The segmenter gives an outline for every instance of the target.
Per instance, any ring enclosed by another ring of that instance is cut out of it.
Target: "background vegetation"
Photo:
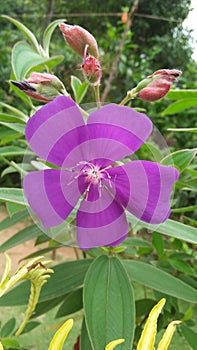
[[[162,234],[162,228],[151,235],[144,226],[140,227],[131,232],[132,239],[124,252],[119,253],[122,258],[139,260],[148,266],[156,267],[181,281],[194,289],[197,285],[195,260],[196,256],[193,242],[189,237],[194,236],[197,225],[196,209],[196,200],[197,172],[195,160],[196,133],[168,131],[169,128],[182,128],[186,129],[196,127],[197,100],[196,96],[197,80],[197,63],[193,61],[190,43],[190,33],[183,30],[183,22],[189,13],[190,0],[164,0],[140,0],[138,9],[134,17],[132,25],[127,32],[124,45],[106,101],[119,103],[128,91],[145,77],[160,68],[174,68],[182,70],[183,74],[176,87],[180,90],[177,96],[172,90],[164,100],[149,104],[139,100],[132,103],[134,107],[143,108],[164,137],[171,152],[187,149],[182,157],[175,156],[174,163],[180,167],[182,173],[176,189],[170,225],[163,230],[169,232],[168,237]],[[128,0],[86,1],[45,0],[41,1],[21,0],[8,0],[0,5],[0,15],[8,15],[20,21],[32,31],[41,43],[44,31],[51,22],[60,18],[66,19],[68,23],[81,25],[91,32],[97,40],[99,47],[101,64],[103,68],[103,76],[101,90],[103,92],[120,44],[125,25],[121,19],[122,12],[128,11],[134,2]],[[196,312],[190,297],[185,294],[184,302],[180,297],[181,290],[174,293],[167,293],[171,283],[166,278],[166,288],[163,292],[155,286],[146,285],[142,287],[141,283],[134,279],[138,324],[136,328],[135,343],[139,337],[144,321],[155,300],[167,296],[167,306],[160,320],[159,331],[173,319],[182,319],[184,324],[172,344],[172,349],[179,349],[181,345],[184,350],[195,349],[196,323]],[[5,122],[5,115],[8,111],[4,104],[0,104],[0,170],[1,174],[0,185],[7,188],[20,187],[20,171],[9,164],[13,159],[16,164],[21,164],[26,146],[23,134],[23,125],[8,126]],[[64,281],[59,297],[55,298],[57,280],[52,280],[50,292],[45,291],[34,316],[41,316],[45,311],[57,307],[49,313],[52,325],[56,312],[60,312],[58,317],[66,317],[72,312],[82,309],[80,297],[74,293],[81,293],[80,287],[87,269],[85,263],[75,268],[80,275],[73,286],[69,285],[74,270],[65,262],[58,274],[59,281],[65,278],[65,268],[69,279]],[[9,82],[11,71],[11,55],[13,46],[20,40],[24,40],[24,34],[6,19],[2,17],[0,21],[1,34],[0,39],[0,102],[16,107],[26,115],[30,115],[30,105],[10,88]],[[60,64],[53,67],[53,71],[65,84],[68,91],[73,94],[70,78],[73,74],[82,79],[80,68],[81,61],[65,43],[58,27],[53,34],[50,46],[50,56],[63,55],[64,59]],[[42,247],[43,242],[48,242],[47,253],[60,248],[37,228],[32,226],[0,247],[1,253],[21,242],[33,238],[43,254]],[[6,227],[11,227],[14,223],[27,218],[28,213],[21,201],[22,211],[12,206],[0,194],[0,198],[5,202],[10,216],[9,220],[0,223],[0,230]],[[140,158],[151,159],[150,149],[154,159],[158,157],[159,161],[165,156],[165,149],[159,148],[153,138],[148,148],[144,146],[137,154]],[[25,303],[16,297],[24,290],[20,288],[2,300],[2,305],[20,305]],[[89,88],[85,101],[92,102],[95,96]],[[21,343],[24,347],[32,346],[26,338],[22,334]],[[68,310],[62,302],[65,298],[69,298],[72,307]],[[11,332],[6,331],[10,324],[4,328],[3,334],[12,334],[16,323],[12,322]],[[91,251],[88,257],[94,258],[100,252]],[[2,311],[4,325],[10,315],[4,316]],[[188,90],[192,90],[193,95],[187,95]],[[77,332],[80,327],[81,320],[77,324]],[[41,345],[37,342],[38,349],[42,350]],[[81,317],[81,310],[75,317]],[[137,232],[139,241],[135,241]],[[43,345],[43,350],[47,347],[47,343]],[[173,108],[173,102],[178,103]],[[34,331],[36,336],[37,327]]]

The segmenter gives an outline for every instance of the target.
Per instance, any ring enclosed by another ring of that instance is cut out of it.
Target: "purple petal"
[[[93,247],[109,245],[114,245],[120,243],[126,237],[128,230],[128,225],[124,211],[121,205],[109,194],[107,190],[103,189],[101,195],[98,200],[94,201],[94,202],[83,200],[78,211],[76,220],[77,224],[77,238],[80,249],[88,249]]]
[[[77,139],[82,137],[83,142],[84,140],[83,129],[85,134],[84,121],[82,116],[77,106],[73,100],[67,97],[61,96],[48,103],[37,111],[28,121],[26,129],[26,137],[32,149],[36,153],[42,158],[56,165],[61,166],[65,156],[65,147],[69,153],[69,148],[74,147],[82,141]],[[72,145],[69,145],[70,141]],[[55,147],[57,143],[58,147]],[[79,155],[76,161],[78,161]],[[66,135],[68,135],[67,140]]]
[[[117,160],[119,160],[134,152],[146,141],[152,130],[152,123],[148,117],[145,114],[139,113],[128,107],[119,106],[114,104],[110,104],[99,109],[91,113],[88,119],[88,125],[89,138],[94,140],[94,147],[91,148],[92,152],[90,160],[104,157],[111,160],[111,163]]]
[[[129,211],[138,218],[148,223],[157,224],[165,221],[170,214],[170,197],[172,190],[173,183],[178,179],[178,171],[174,168],[160,165],[156,163],[147,161],[132,161],[120,167],[115,167],[108,170],[116,189],[116,196],[122,204]]]
[[[74,173],[66,171],[62,171],[55,169],[47,169],[47,170],[32,172],[27,175],[24,179],[23,185],[24,187],[24,191],[30,206],[37,215],[41,220],[43,224],[46,228],[58,225],[64,221],[73,209],[77,203],[81,195],[81,194],[78,190],[77,182],[73,179]]]

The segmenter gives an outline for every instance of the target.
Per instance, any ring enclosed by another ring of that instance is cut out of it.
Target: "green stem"
[[[128,101],[135,98],[136,96],[136,89],[133,89],[127,92],[127,96],[119,103],[120,106],[124,106]]]
[[[97,104],[98,109],[102,108],[101,107],[100,94],[100,87],[101,86],[98,85],[94,86],[95,97]]]

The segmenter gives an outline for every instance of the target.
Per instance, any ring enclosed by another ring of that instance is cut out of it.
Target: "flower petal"
[[[92,152],[91,159],[95,159],[103,157],[112,160],[112,162],[119,160],[134,152],[146,141],[152,130],[152,121],[144,114],[137,112],[131,108],[114,104],[109,104],[91,113],[88,119],[87,125],[90,139],[94,140],[94,147],[91,148]]]
[[[43,225],[47,228],[58,225],[64,221],[73,209],[77,203],[81,195],[79,191],[75,180],[73,181],[74,174],[71,172],[54,169],[47,169],[47,170],[32,172],[27,175],[24,179],[23,185],[25,194],[30,205],[32,209],[42,221]]]
[[[177,180],[179,175],[177,170],[174,168],[160,165],[156,163],[148,161],[136,161],[129,162],[122,166],[107,169],[115,186],[116,190],[116,196],[123,206],[134,215],[138,218],[148,223],[157,224],[166,220],[170,214],[170,199],[173,183]]]
[[[106,189],[103,189],[101,195],[98,200],[94,201],[94,202],[83,200],[77,213],[76,221],[77,225],[77,238],[80,249],[88,249],[93,247],[109,245],[114,245],[119,244],[122,240],[126,238],[128,231],[128,224],[126,220],[126,216],[122,207],[111,195]]]
[[[77,106],[73,100],[64,96],[59,96],[38,110],[28,121],[26,129],[26,137],[32,149],[36,153],[42,158],[56,165],[61,166],[65,156],[65,147],[69,153],[69,149],[78,145],[81,141],[78,140],[79,137],[84,137],[83,132],[80,130],[83,129],[85,134],[86,134],[84,127],[85,126],[83,118]],[[54,146],[58,145],[58,147]]]

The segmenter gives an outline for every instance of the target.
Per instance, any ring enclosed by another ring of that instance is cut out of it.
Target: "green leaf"
[[[173,103],[164,110],[161,114],[163,116],[168,115],[175,114],[177,113],[185,110],[192,107],[196,107],[197,105],[197,98],[189,98],[187,99],[182,99],[177,101]]]
[[[183,224],[180,222],[169,219],[164,222],[164,223],[157,225],[150,224],[143,222],[139,220],[129,213],[127,213],[127,217],[129,222],[134,226],[136,224],[140,224],[142,228],[143,227],[144,227],[153,232],[158,232],[166,235],[172,237],[180,239],[180,240],[192,243],[197,244],[197,229],[191,226]]]
[[[157,232],[153,232],[152,237],[152,243],[158,254],[160,257],[163,253],[164,248],[163,245],[163,241],[162,236],[161,234]]]
[[[124,338],[125,342],[119,348],[123,350],[127,350],[131,348],[133,339],[135,316],[135,308],[133,292],[131,285],[124,267],[118,258],[102,255],[95,260],[91,265],[87,273],[84,283],[84,309],[87,328],[91,343],[94,350],[100,350],[105,348],[106,344],[115,339]]]
[[[23,190],[18,188],[0,188],[0,200],[7,202],[9,202],[19,204],[26,206],[29,204],[26,201]]]
[[[89,338],[86,325],[85,320],[85,319],[84,317],[82,324],[82,326],[80,338],[80,350],[92,350],[92,348]]]
[[[34,312],[31,317],[32,318],[37,317],[43,314],[45,314],[52,309],[61,303],[65,298],[64,294],[63,296],[58,297],[54,299],[45,301],[43,302],[38,302],[38,303]]]
[[[148,315],[151,310],[154,306],[155,304],[155,300],[151,299],[140,299],[136,301],[136,317],[141,317],[145,315]]]
[[[2,344],[4,347],[8,347],[10,350],[10,348],[13,349],[21,349],[20,345],[16,339],[12,338],[3,338],[5,339],[1,339]]]
[[[188,285],[177,278],[151,265],[147,264],[143,262],[130,260],[124,260],[124,264],[126,268],[128,274],[131,279],[140,283],[148,287],[169,295],[173,296],[180,299],[195,303],[197,302],[197,291],[189,285]]]
[[[0,251],[1,253],[13,247],[32,239],[37,237],[42,234],[42,232],[38,227],[37,225],[31,225],[33,226],[29,226],[18,232],[16,234],[12,236],[0,246]]]
[[[9,319],[4,325],[1,330],[1,337],[3,338],[8,337],[12,332],[13,334],[16,323],[16,320],[13,316],[13,318]]]
[[[26,325],[22,332],[22,334],[30,332],[32,330],[41,324],[40,322],[36,321],[29,321]]]
[[[80,79],[75,76],[72,75],[71,78],[71,87],[74,93],[75,101],[79,104],[81,102],[85,95],[87,91],[88,87],[89,86],[87,82],[83,82],[83,84]]]
[[[197,337],[197,333],[193,331],[193,330],[186,326],[187,325],[182,324],[180,328],[181,328],[182,333],[189,344],[192,348],[192,349],[197,350],[197,343],[196,341]]]
[[[50,45],[51,37],[54,31],[59,24],[66,21],[65,19],[60,19],[56,20],[50,23],[46,29],[43,36],[43,48],[46,53],[47,57],[49,54],[49,47]]]
[[[175,90],[177,89],[173,90],[170,90],[166,96],[168,98],[172,100],[185,99],[193,98],[197,99],[197,90],[195,89],[185,89],[177,90],[179,89]]]
[[[20,222],[29,215],[29,212],[25,209],[24,211],[24,205],[23,207],[23,211],[19,212],[15,214],[10,218],[10,217],[5,218],[4,220],[0,222],[0,231],[8,228],[14,225],[19,222]]]
[[[120,244],[123,245],[130,246],[145,247],[150,247],[151,245],[151,243],[143,239],[139,238],[132,237],[128,237]]]
[[[24,153],[28,155],[33,155],[34,153],[29,150],[25,151],[26,150],[22,148],[17,146],[3,146],[5,147],[0,147],[0,156],[8,157],[9,156],[13,156],[24,155]]]
[[[46,70],[46,65],[51,68],[56,65],[60,63],[63,59],[63,56],[57,56],[49,58],[45,58],[41,56],[32,49],[27,43],[23,42],[18,42],[14,47],[12,53],[12,68],[15,76],[18,81],[22,81],[25,76],[29,74],[33,71],[38,71],[44,69]]]
[[[82,289],[80,288],[70,293],[66,296],[65,297],[63,304],[61,305],[56,314],[55,318],[66,316],[75,312],[78,311],[83,308],[82,297]]]
[[[9,202],[6,203],[6,208],[10,217],[19,212],[24,210],[24,206],[22,205],[17,204]]]
[[[47,301],[59,297],[75,290],[83,285],[85,275],[89,266],[93,259],[84,259],[70,262],[65,262],[61,264],[51,267],[54,271],[54,273],[43,287],[40,295],[39,302]],[[29,296],[29,285],[28,281],[26,282],[22,282],[19,286],[15,287],[5,295],[0,298],[0,306],[8,306],[23,305],[27,304]]]
[[[0,112],[0,121],[3,122],[15,122],[24,123],[24,120],[19,117],[9,114]]]
[[[27,116],[21,111],[18,109],[12,106],[2,102],[0,102],[0,106],[1,106],[7,109],[14,114],[12,115],[15,116],[16,116],[21,119],[25,121],[28,120]]]
[[[180,259],[170,258],[168,258],[168,261],[170,264],[174,269],[185,273],[185,274],[194,275],[194,272],[190,265],[186,262]]]
[[[0,122],[0,124],[6,127],[16,131],[21,134],[25,134],[25,125],[17,123],[10,123],[4,122]]]
[[[40,53],[40,47],[38,42],[36,38],[32,32],[24,25],[15,19],[14,19],[11,17],[6,15],[2,15],[2,17],[7,19],[12,23],[25,35],[27,39],[35,50],[39,53]]]
[[[162,159],[161,164],[169,166],[170,165],[176,167],[180,173],[191,163],[197,153],[197,149],[185,149],[178,151],[174,152]]]

